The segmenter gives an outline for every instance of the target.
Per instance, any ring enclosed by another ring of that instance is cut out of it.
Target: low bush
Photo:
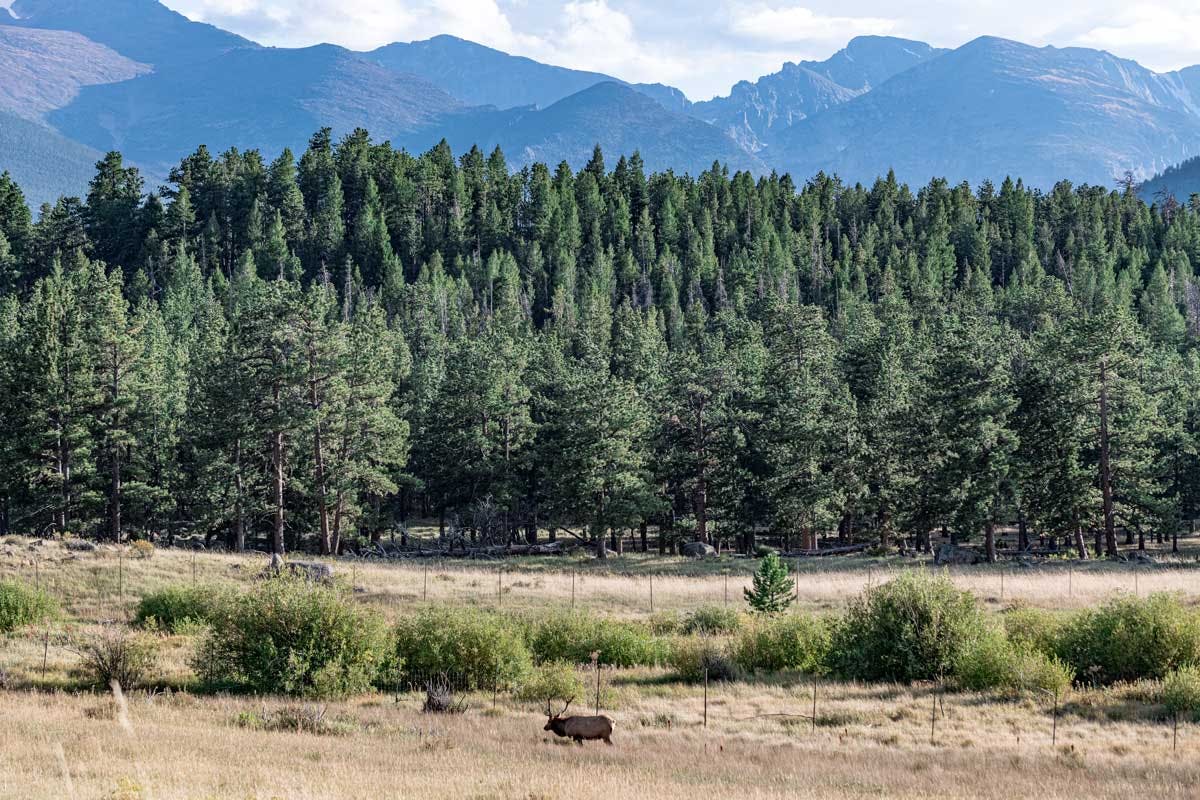
[[[356,726],[346,720],[328,718],[325,706],[305,705],[303,706],[285,706],[274,709],[265,708],[261,711],[243,711],[236,716],[234,722],[239,727],[254,730],[277,732],[290,732],[329,736],[350,734]]]
[[[1185,608],[1173,596],[1159,594],[1144,598],[1123,597],[1109,602],[1100,608],[1081,612],[1066,622],[1058,638],[1057,655],[1075,669],[1078,679],[1095,684],[1108,684],[1145,678],[1160,679],[1179,667],[1200,664],[1200,621],[1195,612]]]
[[[517,695],[520,700],[541,702],[547,700],[566,701],[585,696],[586,690],[583,679],[576,665],[563,661],[555,661],[542,664],[533,669],[519,687]]]
[[[973,691],[1038,692],[1062,695],[1068,691],[1074,679],[1074,671],[1058,659],[1032,648],[1029,644],[1011,641],[1001,629],[987,631],[966,647],[958,656],[954,671],[955,677],[962,688]]]
[[[910,681],[935,679],[950,675],[961,654],[984,632],[982,616],[974,596],[958,589],[944,576],[932,577],[914,574],[902,576],[878,587],[869,589],[852,602],[848,611],[834,628],[830,661],[834,673],[844,678],[867,681]]]
[[[48,594],[22,583],[10,580],[0,581],[0,634],[8,633],[25,626],[40,624],[58,615],[58,605]]]
[[[1002,617],[1004,629],[1008,639],[1014,645],[1026,648],[1049,656],[1056,655],[1058,651],[1058,642],[1064,623],[1060,616],[1046,610],[1031,608],[1019,608],[1006,612]]]
[[[139,602],[135,615],[135,622],[143,627],[178,633],[209,622],[216,613],[220,603],[228,598],[227,593],[212,586],[198,585],[174,585],[143,596]]]
[[[669,636],[676,635],[682,632],[684,624],[684,620],[679,613],[671,611],[657,613],[651,616],[647,623],[648,631],[655,636]]]
[[[1162,683],[1161,692],[1161,700],[1166,706],[1168,711],[1179,718],[1187,720],[1200,718],[1200,669],[1195,666],[1183,666],[1167,674]]]
[[[729,653],[727,645],[718,640],[702,636],[680,637],[676,640],[672,648],[669,661],[670,665],[680,679],[686,682],[696,683],[704,681],[706,674],[710,681],[729,681],[736,680],[738,676],[738,668]]]
[[[681,631],[686,634],[693,635],[729,635],[737,632],[742,624],[742,617],[737,611],[718,606],[703,606],[687,614],[681,624]]]
[[[829,626],[823,619],[810,615],[795,613],[755,619],[738,633],[732,645],[732,657],[737,666],[748,672],[763,671],[798,670],[813,674],[822,674],[825,670],[831,642]]]
[[[129,553],[132,558],[141,559],[147,559],[152,558],[155,552],[155,547],[152,542],[145,540],[135,540],[130,543],[129,549]]]
[[[217,604],[209,620],[209,628],[195,657],[195,667],[209,682],[266,694],[284,694],[318,698],[346,696],[370,689],[389,655],[385,625],[376,613],[355,603],[342,589],[283,576],[262,582],[253,588]]]
[[[454,689],[490,688],[494,686],[507,687],[518,685],[531,669],[532,659],[523,639],[520,628],[509,618],[469,609],[431,608],[410,617],[401,619],[396,628],[395,656],[403,681],[423,681],[431,677],[444,676]]]
[[[126,690],[142,686],[154,665],[156,656],[153,642],[147,637],[115,627],[108,627],[99,633],[79,638],[72,647],[81,659],[81,670],[86,680],[93,686],[110,687],[114,682]]]
[[[572,663],[588,663],[596,652],[601,664],[622,667],[656,665],[664,660],[667,652],[663,642],[652,635],[647,627],[641,624],[593,616],[583,612],[553,614],[532,624],[528,642],[534,658],[540,663],[551,661],[566,661]]]

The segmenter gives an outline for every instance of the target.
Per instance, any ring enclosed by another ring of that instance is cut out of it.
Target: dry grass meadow
[[[161,637],[157,690],[116,697],[80,690],[61,624],[53,636],[28,630],[0,640],[0,796],[23,800],[180,800],[529,798],[847,798],[1012,797],[1071,798],[1200,797],[1200,728],[1182,724],[1173,749],[1172,729],[1144,686],[1078,691],[1064,699],[1055,730],[1050,698],[1007,699],[921,687],[818,683],[816,726],[810,719],[813,683],[801,676],[709,686],[706,724],[703,688],[676,683],[664,670],[605,671],[604,711],[616,720],[615,747],[570,745],[548,739],[540,707],[504,696],[476,695],[464,716],[424,716],[418,695],[375,695],[321,706],[331,729],[321,734],[267,731],[240,726],[238,718],[297,705],[274,699],[198,695],[188,691],[190,637]],[[359,588],[357,597],[390,615],[429,602],[530,610],[571,605],[628,617],[645,616],[657,612],[739,602],[753,564],[736,559],[704,564],[631,555],[604,565],[564,558],[501,564],[340,562],[335,569]],[[15,577],[48,588],[64,605],[73,631],[127,619],[140,593],[175,582],[248,582],[266,562],[260,557],[165,551],[137,560],[112,549],[74,554],[56,544],[0,543],[0,577]],[[1117,592],[1178,592],[1193,604],[1200,594],[1200,569],[1191,555],[1170,563],[1119,566],[1103,564],[956,568],[950,575],[996,610],[1018,603],[1053,608],[1083,608]],[[857,558],[802,563],[798,592],[803,609],[839,609],[855,593],[912,563]]]

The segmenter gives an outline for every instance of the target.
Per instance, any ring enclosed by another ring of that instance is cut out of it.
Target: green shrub
[[[710,681],[729,681],[736,680],[738,676],[737,666],[729,654],[727,646],[716,640],[703,636],[678,638],[672,648],[669,661],[670,665],[681,680],[693,683],[703,682],[706,672]]]
[[[86,680],[93,685],[107,687],[115,683],[126,690],[142,686],[155,661],[155,652],[152,640],[143,635],[134,634],[120,628],[110,627],[97,634],[85,637],[77,641],[72,648],[81,658],[81,668]]]
[[[814,674],[824,673],[830,645],[830,629],[823,619],[809,615],[796,613],[774,617],[756,619],[745,627],[734,640],[732,649],[733,659],[740,668],[748,672],[763,671],[797,670]]]
[[[1011,643],[1049,656],[1055,655],[1058,650],[1058,640],[1063,627],[1063,622],[1060,616],[1048,611],[1032,608],[1020,608],[1006,612],[1003,616],[1004,629]]]
[[[453,688],[468,689],[514,686],[519,683],[530,670],[532,660],[518,626],[510,619],[501,616],[468,609],[430,608],[403,619],[397,624],[395,654],[405,679],[411,681],[444,676]]]
[[[1025,644],[1013,642],[1000,630],[988,630],[966,647],[959,655],[955,665],[955,676],[961,688],[976,691],[1041,692],[1063,695],[1074,680],[1074,672],[1068,665]]]
[[[1059,657],[1074,668],[1079,679],[1098,684],[1105,684],[1149,678],[1160,678],[1182,666],[1200,664],[1200,621],[1195,613],[1184,608],[1173,596],[1158,594],[1143,599],[1125,597],[1113,600],[1098,609],[1080,612],[1065,624],[1059,637],[1057,650]]]
[[[303,733],[327,736],[344,735],[353,732],[355,726],[347,720],[327,718],[325,706],[306,705],[308,706],[285,706],[271,710],[265,708],[261,711],[242,711],[233,719],[236,725],[243,728],[262,731]]]
[[[676,635],[682,632],[685,620],[676,612],[670,611],[655,613],[647,622],[648,631],[655,636],[669,636]]]
[[[555,661],[542,664],[533,669],[521,684],[517,693],[518,698],[527,701],[561,700],[566,701],[585,696],[586,690],[583,679],[575,665],[564,661]]]
[[[664,660],[665,648],[661,641],[652,636],[648,628],[641,624],[593,616],[583,612],[572,612],[552,615],[534,623],[530,635],[530,648],[537,662],[564,661],[572,663],[588,663],[596,652],[601,664],[622,667],[654,665]]]
[[[37,625],[58,615],[58,607],[54,600],[44,592],[19,582],[6,580],[0,582],[0,634],[7,633],[28,625]]]
[[[211,586],[195,585],[174,585],[143,596],[139,602],[135,615],[135,622],[142,627],[153,628],[179,633],[209,622],[227,593]]]
[[[1183,719],[1195,719],[1200,716],[1200,669],[1195,666],[1183,666],[1167,674],[1162,684],[1161,699],[1169,712]]]
[[[845,678],[868,681],[889,680],[906,682],[939,678],[951,674],[957,660],[966,648],[983,633],[982,617],[974,596],[958,589],[944,576],[905,575],[878,587],[869,589],[852,602],[847,613],[834,628],[830,663],[835,673]]]
[[[235,687],[266,694],[284,694],[320,698],[345,696],[370,689],[389,653],[385,626],[377,614],[355,603],[342,589],[283,576],[264,581],[248,591],[217,604],[209,620],[210,627],[195,657],[195,667],[213,683],[218,679]]]
[[[715,635],[729,635],[737,632],[742,624],[742,617],[737,611],[717,606],[703,606],[686,615],[681,625],[682,632],[686,634]]]

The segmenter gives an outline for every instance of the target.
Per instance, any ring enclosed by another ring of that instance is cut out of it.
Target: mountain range
[[[27,187],[32,204],[81,192],[100,153],[119,148],[155,185],[172,165],[202,142],[212,150],[260,148],[270,157],[286,146],[299,150],[321,126],[341,136],[358,127],[417,152],[446,139],[458,153],[472,146],[503,148],[514,168],[535,161],[583,165],[597,143],[612,157],[639,151],[648,169],[696,173],[719,162],[734,170],[790,172],[800,181],[821,170],[866,183],[891,169],[904,181],[922,183],[935,176],[972,183],[1013,175],[1043,189],[1061,179],[1107,185],[1128,170],[1143,179],[1200,154],[1200,66],[1163,74],[1100,50],[1032,46],[985,36],[951,51],[893,37],[859,37],[827,60],[787,63],[776,73],[736,84],[726,96],[695,103],[670,85],[628,83],[619,77],[549,65],[449,36],[356,52],[332,45],[293,49],[265,47],[210,25],[194,22],[153,0],[14,0],[11,16],[0,7],[0,166]]]

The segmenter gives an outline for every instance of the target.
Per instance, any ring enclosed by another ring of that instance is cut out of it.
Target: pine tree
[[[776,553],[770,551],[761,560],[758,568],[752,578],[752,586],[743,590],[744,596],[753,611],[760,614],[776,614],[784,612],[793,603],[795,592],[795,581],[788,577],[788,568]]]

